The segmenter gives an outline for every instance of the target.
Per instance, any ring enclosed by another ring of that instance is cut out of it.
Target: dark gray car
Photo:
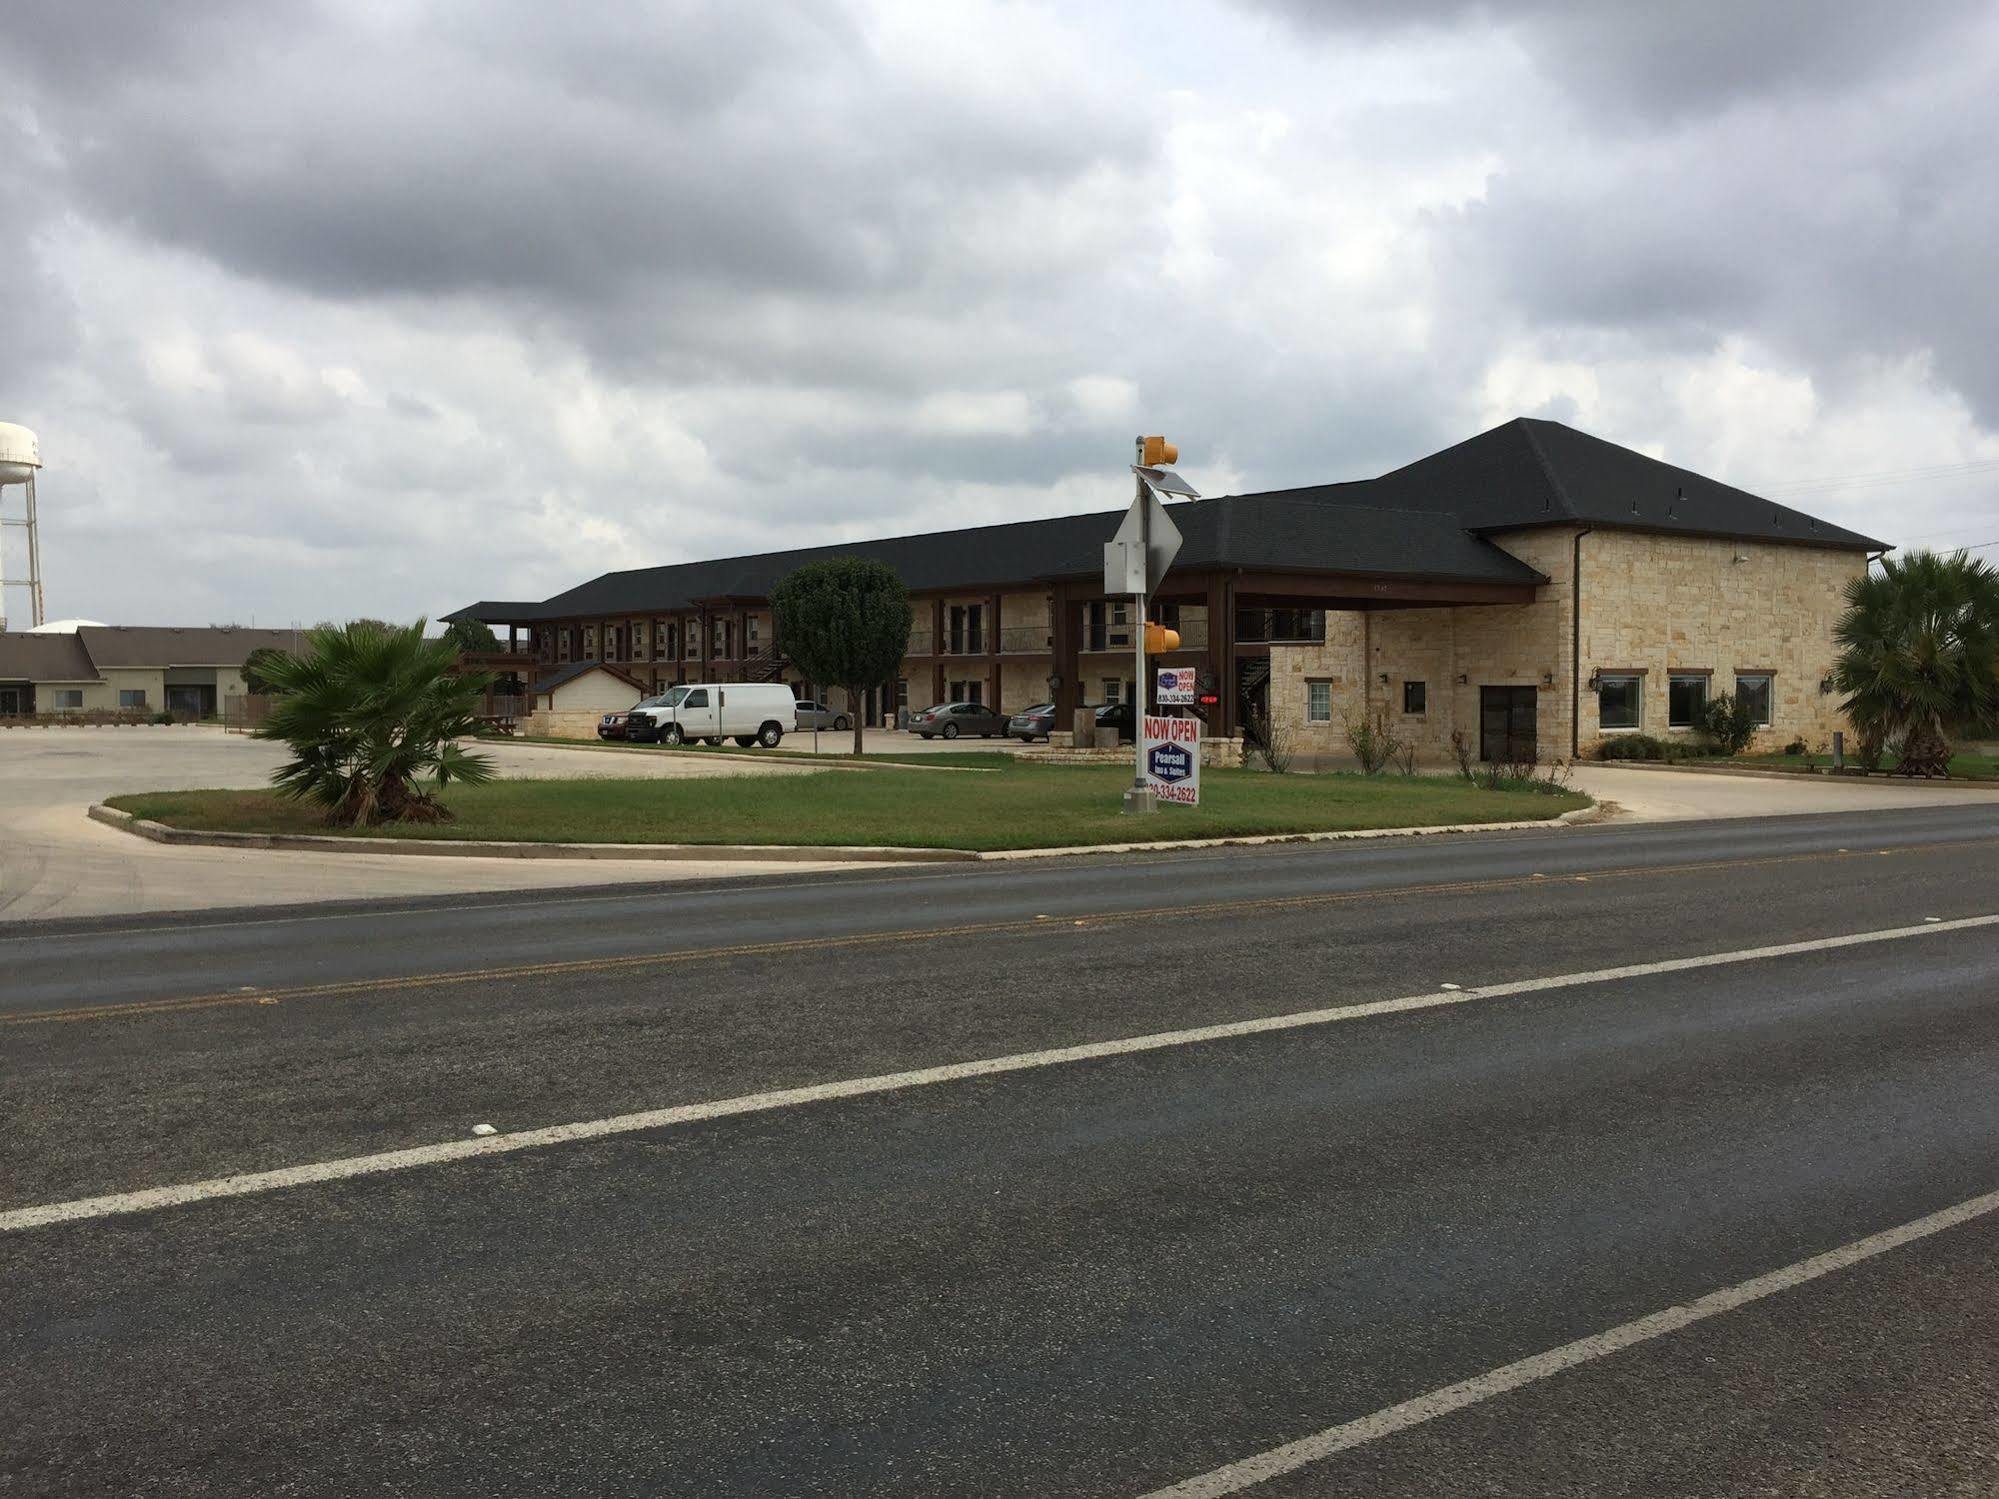
[[[926,739],[938,737],[949,739],[974,734],[984,737],[1005,736],[1008,730],[1008,719],[1002,712],[978,703],[956,702],[934,706],[912,716],[909,729]]]

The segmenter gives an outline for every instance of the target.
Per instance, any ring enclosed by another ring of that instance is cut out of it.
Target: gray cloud
[[[1207,488],[1309,483],[1377,472],[1520,410],[1554,415],[1748,482],[1943,463],[1999,451],[1999,328],[1984,284],[1999,211],[1988,164],[1999,37],[1983,6],[1468,4],[1208,0],[1165,34],[1138,0],[1086,8],[827,0],[778,7],[698,0],[579,10],[517,0],[373,7],[208,0],[106,7],[19,0],[0,15],[0,61],[17,90],[0,108],[0,187],[17,232],[0,239],[0,283],[16,289],[0,414],[44,431],[47,569],[62,612],[159,620],[413,613],[484,595],[550,592],[604,568],[821,538],[1115,505],[1125,444],[1138,426],[1174,432]],[[1989,512],[1991,493],[1930,488],[1897,503],[1914,530]],[[1863,523],[1881,491],[1826,494],[1825,513]]]

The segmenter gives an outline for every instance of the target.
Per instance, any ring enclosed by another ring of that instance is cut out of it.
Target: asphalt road
[[[1004,865],[30,927],[0,937],[0,1286],[0,1492],[1142,1495],[1745,1282],[1999,1189],[1999,927],[1963,924],[1999,912],[1999,809],[1954,809]],[[1262,1494],[1987,1494],[1999,1488],[1999,1214],[1979,1213],[1911,1244],[1272,1477]],[[1397,999],[1405,1008],[894,1086],[386,1170],[60,1222],[10,1222],[5,1211],[467,1140],[478,1122],[501,1134],[1137,1036]]]

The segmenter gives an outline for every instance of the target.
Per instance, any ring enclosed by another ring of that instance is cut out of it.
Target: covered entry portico
[[[1371,672],[1383,687],[1402,663],[1395,641],[1413,633],[1407,629],[1376,630],[1376,621],[1416,613],[1435,615],[1447,632],[1449,612],[1462,607],[1531,605],[1545,580],[1456,579],[1249,568],[1172,570],[1153,602],[1153,618],[1181,629],[1182,649],[1148,660],[1148,666],[1194,666],[1210,673],[1221,700],[1209,714],[1209,732],[1216,737],[1235,737],[1262,712],[1270,711],[1274,661],[1297,665],[1335,650],[1342,652],[1341,676],[1358,686]],[[1092,608],[1131,602],[1103,594],[1101,579],[1057,581],[1053,594],[1051,687],[1060,725],[1070,722],[1076,709],[1092,700],[1088,686],[1098,667],[1129,677],[1133,659],[1129,643],[1116,653],[1092,651]]]

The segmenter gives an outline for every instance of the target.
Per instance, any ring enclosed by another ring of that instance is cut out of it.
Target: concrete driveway
[[[1846,812],[1999,802],[1999,783],[1909,782],[1855,778],[1763,776],[1639,769],[1585,763],[1576,767],[1571,784],[1611,807],[1614,815],[1649,821]]]
[[[283,757],[278,747],[211,727],[135,727],[0,730],[0,921],[378,897],[596,885],[628,880],[649,882],[850,867],[833,861],[789,864],[712,862],[596,861],[580,862],[253,851],[173,847],[152,843],[87,820],[87,805],[112,795],[146,790],[258,787]],[[504,776],[630,778],[799,774],[803,770],[728,757],[610,755],[537,746],[500,744],[493,749]]]

